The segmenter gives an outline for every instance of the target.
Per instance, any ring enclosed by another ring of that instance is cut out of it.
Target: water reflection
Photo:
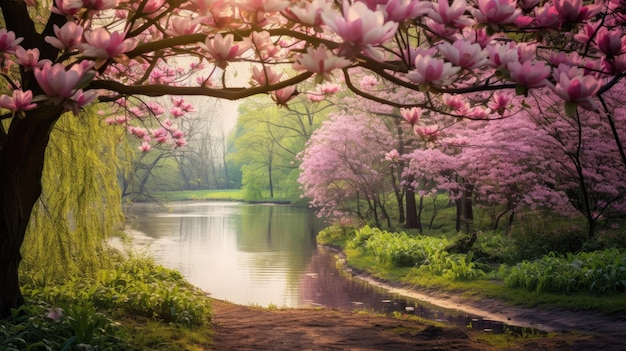
[[[316,246],[315,235],[325,225],[307,209],[285,206],[255,205],[226,202],[191,202],[177,203],[164,207],[154,204],[134,204],[126,209],[129,219],[129,231],[137,238],[142,237],[149,254],[159,263],[167,267],[177,269],[193,284],[210,293],[213,297],[238,303],[265,306],[272,304],[281,307],[325,306],[334,308],[359,309],[385,313],[396,311],[413,314],[432,320],[438,320],[461,326],[469,325],[475,317],[459,311],[443,309],[420,300],[400,296],[352,277],[337,268],[335,255]]]

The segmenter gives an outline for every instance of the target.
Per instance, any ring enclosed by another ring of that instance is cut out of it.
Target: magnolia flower
[[[297,95],[298,93],[295,86],[289,86],[284,88],[275,91],[271,93],[272,99],[279,105],[286,105],[286,103]]]
[[[303,1],[289,8],[289,10],[293,16],[294,16],[301,22],[310,26],[319,27],[322,23],[321,13],[328,13],[332,12],[332,2],[327,0],[314,0],[310,2]]]
[[[329,27],[343,39],[345,44],[340,51],[340,55],[348,57],[357,53],[363,51],[373,58],[381,60],[380,54],[375,51],[373,46],[378,45],[392,38],[398,27],[398,23],[386,21],[383,13],[379,11],[371,11],[364,2],[355,2],[351,4],[349,0],[343,0],[343,16],[335,12],[321,14],[323,21]]]
[[[39,61],[40,52],[38,48],[30,49],[26,50],[21,47],[18,47],[15,52],[15,54],[18,60],[18,64],[24,67],[32,69],[36,67],[40,67],[47,62],[52,62],[49,60],[45,60]]]
[[[625,52],[626,50],[626,37],[622,31],[617,29],[607,30],[606,27],[601,27],[597,32],[597,37],[596,41],[598,47],[602,53],[609,57],[615,56]]]
[[[179,36],[191,34],[198,32],[200,28],[200,19],[194,19],[187,17],[175,16],[170,19],[168,30],[167,28],[166,33],[171,36]]]
[[[51,11],[56,14],[67,17],[67,18],[72,19],[80,11],[83,6],[83,0],[54,0],[55,6],[52,6]]]
[[[306,53],[299,56],[293,66],[297,70],[303,70],[320,75],[326,80],[330,81],[330,72],[335,69],[342,68],[351,64],[350,60],[334,55],[332,51],[328,49],[325,45],[321,44],[317,48],[309,47]]]
[[[428,13],[428,17],[438,23],[452,26],[460,28],[472,25],[474,23],[471,19],[464,15],[467,5],[466,0],[454,0],[451,5],[447,0],[441,0],[436,3],[433,3],[433,8]]]
[[[240,41],[233,45],[234,39],[234,34],[227,34],[225,37],[218,33],[213,38],[207,37],[205,43],[200,46],[209,53],[214,60],[217,61],[219,67],[224,68],[227,66],[229,60],[231,60],[240,56],[251,47],[251,43],[248,41]]]
[[[460,67],[453,67],[451,63],[426,55],[427,56],[418,55],[415,59],[415,69],[408,72],[407,77],[410,81],[420,84],[426,84],[428,83],[437,86],[445,85],[450,83],[449,77],[460,71]]]
[[[598,4],[594,5],[588,5],[583,7],[583,0],[554,0],[553,2],[554,6],[559,18],[563,22],[572,23],[576,23],[584,21],[596,15],[601,9],[601,5]]]
[[[510,75],[511,80],[527,88],[538,88],[546,86],[548,83],[547,79],[552,72],[551,67],[546,65],[542,62],[537,62],[527,61],[523,63],[517,62],[513,62],[507,65]]]
[[[38,106],[34,103],[32,103],[32,97],[33,99],[32,91],[28,90],[25,92],[19,89],[15,89],[11,97],[4,94],[0,95],[0,107],[8,109],[12,111],[25,111],[33,109]]]
[[[497,68],[502,67],[506,68],[510,64],[514,62],[519,62],[519,56],[517,50],[513,49],[510,45],[489,45],[486,49],[488,53],[489,59],[491,65]]]
[[[521,14],[521,10],[517,8],[517,4],[515,0],[477,0],[478,9],[474,8],[470,10],[472,14],[478,23],[488,24],[493,28],[497,30],[500,26],[514,23],[515,19]]]
[[[431,2],[427,1],[418,1],[420,0],[406,2],[402,0],[389,0],[384,7],[384,11],[386,15],[386,19],[389,21],[398,22],[402,22],[428,13],[432,8]]]
[[[143,141],[141,145],[137,148],[141,151],[145,153],[151,150],[151,146],[148,142],[144,141]]]
[[[76,64],[67,70],[63,64],[57,63],[53,65],[49,62],[45,62],[43,66],[34,69],[34,75],[39,85],[46,95],[53,97],[68,98],[72,96],[76,87],[86,79],[90,80],[93,76],[86,73],[93,67],[89,62],[83,61],[87,64]]]
[[[483,51],[480,45],[475,43],[471,44],[464,40],[458,40],[451,44],[448,42],[444,42],[438,46],[439,52],[441,52],[445,58],[453,64],[462,68],[468,69],[470,70],[482,66],[488,62],[487,57],[487,53]]]
[[[575,112],[575,107],[580,106],[588,110],[596,110],[596,104],[591,99],[601,87],[603,83],[591,75],[584,75],[584,70],[576,67],[572,67],[562,64],[555,70],[554,76],[556,83],[553,87],[554,92],[566,102],[566,113],[572,116]]]
[[[392,149],[392,150],[386,153],[385,156],[385,160],[393,162],[397,162],[399,161],[401,156],[397,150],[398,149]]]
[[[512,101],[513,97],[511,94],[497,91],[493,95],[491,99],[487,105],[490,109],[502,115],[509,106],[509,103]]]
[[[442,101],[444,105],[454,111],[458,112],[465,111],[469,110],[470,105],[465,99],[462,95],[453,95],[445,92],[442,96]]]
[[[252,79],[262,86],[267,85],[271,85],[279,82],[282,76],[282,73],[278,73],[273,70],[272,67],[264,66],[260,69],[257,65],[252,68]]]
[[[404,108],[400,109],[401,116],[412,126],[416,124],[419,120],[422,114],[422,109],[417,107],[413,107],[409,109]]]
[[[0,52],[14,53],[17,48],[19,47],[19,43],[23,41],[23,38],[16,38],[15,33],[11,31],[7,31],[5,28],[0,28]]]
[[[70,50],[77,49],[81,43],[81,39],[83,35],[83,27],[79,26],[74,22],[71,21],[66,23],[60,28],[56,25],[53,25],[55,36],[46,36],[44,39],[46,42],[58,49],[63,50]]]
[[[125,39],[127,32],[116,31],[111,33],[105,28],[100,27],[94,30],[85,32],[84,36],[86,43],[82,45],[84,56],[97,58],[101,61],[110,58],[115,58],[119,59],[125,57],[123,54],[135,48],[139,42],[134,38]]]

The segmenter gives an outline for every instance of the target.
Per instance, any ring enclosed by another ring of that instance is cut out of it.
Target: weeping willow
[[[106,243],[107,239],[119,229],[123,219],[117,173],[121,165],[115,153],[117,141],[121,139],[118,130],[103,124],[100,118],[95,118],[95,111],[88,110],[77,116],[66,116],[60,119],[51,135],[50,142],[46,152],[46,159],[42,181],[43,189],[42,195],[33,212],[22,249],[24,259],[21,266],[23,283],[33,284],[39,286],[61,282],[69,277],[92,273],[111,264]]]

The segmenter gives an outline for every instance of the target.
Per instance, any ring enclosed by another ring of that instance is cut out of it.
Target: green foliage
[[[116,145],[118,138],[117,131],[100,123],[94,116],[79,115],[60,119],[52,133],[50,143],[47,149],[45,166],[42,180],[43,192],[39,202],[35,205],[22,250],[24,258],[21,267],[22,282],[42,285],[61,282],[80,273],[93,273],[109,264],[103,243],[115,232],[122,220],[120,193],[117,181],[117,169],[121,166],[115,154]]]
[[[322,245],[328,245],[342,248],[346,247],[348,240],[355,235],[355,229],[346,227],[339,224],[333,224],[321,230],[318,234],[316,238],[317,242]]]
[[[556,292],[569,293],[581,291],[586,291],[601,294],[619,290],[623,291],[626,287],[626,253],[614,248],[601,251],[585,252],[563,256],[551,253],[533,261],[523,261],[510,268],[502,268],[500,272],[507,287],[519,288],[539,292]]]
[[[210,318],[210,306],[203,293],[185,282],[180,273],[156,265],[148,259],[130,259],[114,268],[100,271],[96,279],[75,278],[60,286],[49,286],[38,288],[26,289],[25,295],[30,295],[29,299],[64,306],[92,304],[99,308],[117,311],[117,313],[139,315],[158,320],[180,324],[185,326],[202,325],[208,322]]]
[[[235,201],[239,201],[243,199],[240,189],[228,189],[226,190],[197,190],[183,191],[163,192],[155,194],[156,197],[163,200],[168,201],[203,200],[216,200]]]
[[[127,345],[118,337],[119,329],[114,322],[103,314],[96,311],[95,307],[91,304],[81,305],[72,305],[64,309],[53,306],[45,302],[41,301],[34,304],[27,304],[15,310],[10,318],[0,321],[0,349],[8,351],[43,350],[127,350]]]
[[[152,321],[166,323],[174,328],[184,327],[191,329],[198,326],[206,326],[210,320],[210,303],[204,294],[187,283],[179,273],[156,265],[151,260],[134,258],[117,265],[117,267],[100,271],[95,279],[83,278],[74,278],[61,285],[38,287],[25,287],[24,294],[29,303],[14,311],[12,317],[0,322],[0,350],[114,350],[145,349],[136,345],[134,335],[130,334],[110,317],[145,317],[149,319],[142,324]],[[178,335],[186,333],[178,329]]]

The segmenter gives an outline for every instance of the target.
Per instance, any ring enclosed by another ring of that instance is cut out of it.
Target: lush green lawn
[[[197,200],[212,200],[235,201],[243,201],[242,193],[240,189],[226,189],[224,190],[198,190],[182,191],[162,192],[157,194],[157,197],[161,198],[166,201],[174,201]]]

